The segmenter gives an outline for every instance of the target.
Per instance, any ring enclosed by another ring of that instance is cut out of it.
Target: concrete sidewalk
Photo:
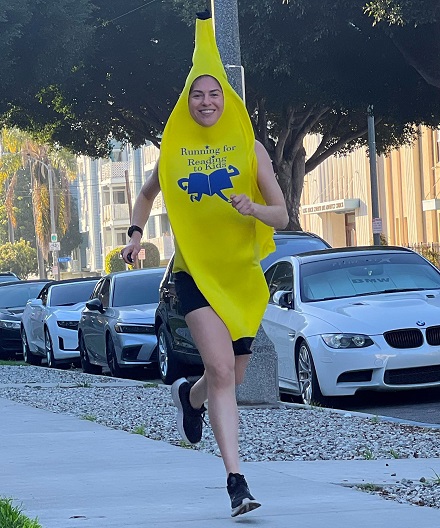
[[[139,528],[218,528],[238,524],[257,527],[290,528],[297,526],[303,528],[411,528],[418,522],[425,528],[437,528],[440,523],[440,511],[436,509],[403,505],[345,487],[349,483],[385,483],[407,478],[433,477],[433,468],[439,473],[440,459],[295,462],[263,462],[242,464],[252,491],[264,506],[254,512],[232,519],[221,459],[198,451],[176,447],[119,430],[110,429],[95,423],[30,407],[0,398],[0,495],[12,498],[23,505],[24,511],[31,518],[37,517],[44,528]]]

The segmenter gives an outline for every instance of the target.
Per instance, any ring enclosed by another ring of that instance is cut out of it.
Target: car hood
[[[384,294],[345,299],[303,304],[304,312],[320,319],[335,327],[339,331],[364,333],[372,335],[395,329],[436,326],[440,324],[440,294],[437,290],[431,293],[421,292]]]
[[[79,321],[81,315],[81,311],[85,308],[85,302],[81,302],[70,306],[64,306],[53,309],[52,314],[54,316],[59,320],[66,320]]]
[[[143,323],[147,322],[154,321],[156,309],[159,303],[154,303],[152,304],[138,305],[121,307],[117,308],[113,308],[115,313],[115,317],[119,321],[137,323]]]

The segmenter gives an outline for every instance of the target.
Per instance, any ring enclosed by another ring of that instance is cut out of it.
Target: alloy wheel
[[[311,355],[307,346],[304,342],[300,348],[299,352],[298,361],[298,379],[300,387],[301,395],[303,402],[310,405],[312,401],[314,393],[313,381],[313,368]]]
[[[159,335],[158,344],[158,357],[159,369],[163,379],[166,377],[168,370],[168,353],[165,334],[162,330]]]

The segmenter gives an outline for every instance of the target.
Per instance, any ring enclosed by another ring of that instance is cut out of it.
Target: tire
[[[29,346],[26,334],[24,328],[22,328],[21,334],[22,340],[23,358],[26,363],[37,366],[41,365],[42,357],[38,356],[31,352]]]
[[[118,362],[114,345],[113,341],[110,335],[108,335],[106,341],[106,352],[107,360],[110,371],[112,377],[122,378],[127,377],[127,371],[121,368]]]
[[[99,375],[102,374],[102,366],[92,364],[89,359],[88,352],[86,347],[84,338],[82,332],[79,336],[79,341],[80,359],[81,367],[84,373]]]
[[[317,377],[312,355],[309,347],[305,341],[303,341],[298,352],[298,355],[296,363],[297,375],[301,392],[300,396],[303,403],[309,405],[313,405],[315,404],[322,405],[328,402],[328,398],[324,397],[320,389],[319,382]]]
[[[178,359],[176,354],[172,347],[171,339],[165,325],[161,324],[158,333],[158,363],[160,376],[164,384],[170,385],[175,381],[184,375],[182,369],[182,364]]]
[[[53,350],[53,346],[51,337],[47,328],[46,328],[44,332],[45,334],[45,346],[47,365],[48,368],[56,368],[60,365],[59,364],[54,357]]]

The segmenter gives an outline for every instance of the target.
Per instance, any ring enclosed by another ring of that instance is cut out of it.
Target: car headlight
[[[126,324],[116,323],[114,327],[116,332],[119,333],[145,334],[155,334],[155,329],[154,324],[146,324],[142,325],[130,324]]]
[[[358,348],[364,348],[373,345],[373,340],[369,336],[361,334],[340,333],[338,334],[324,334],[321,336],[327,346],[335,349]]]
[[[19,330],[20,328],[20,323],[19,321],[1,320],[0,321],[0,328],[9,329]]]
[[[76,321],[57,321],[57,324],[59,327],[73,330],[77,330],[78,328],[78,322]]]

